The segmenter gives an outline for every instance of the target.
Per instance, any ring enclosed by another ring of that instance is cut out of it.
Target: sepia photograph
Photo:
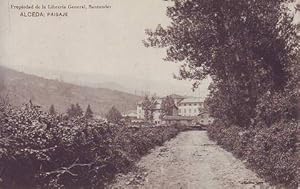
[[[0,0],[0,189],[300,189],[300,0],[101,0]]]

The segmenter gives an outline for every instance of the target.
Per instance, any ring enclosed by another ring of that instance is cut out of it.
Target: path
[[[246,168],[244,164],[230,153],[224,150],[213,142],[209,140],[205,131],[188,131],[180,134],[175,138],[167,142],[162,146],[152,150],[150,154],[142,158],[140,162],[137,165],[138,171],[132,172],[126,175],[119,175],[114,184],[109,188],[122,188],[137,189],[141,188],[150,189],[201,189],[217,189],[254,188],[266,188],[261,179],[257,177],[255,173]]]

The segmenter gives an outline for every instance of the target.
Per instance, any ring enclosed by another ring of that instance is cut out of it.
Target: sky
[[[130,86],[134,87],[134,80],[144,81],[146,87],[139,89],[142,84],[136,86],[137,90],[145,90],[148,85],[151,92],[164,95],[173,91],[192,95],[191,86],[191,82],[178,81],[173,78],[173,73],[178,73],[179,65],[174,63],[166,62],[162,60],[165,56],[165,49],[145,48],[141,40],[146,39],[145,29],[150,28],[154,29],[158,24],[169,25],[169,20],[165,14],[168,2],[160,0],[100,0],[70,0],[66,1],[52,0],[46,0],[42,1],[34,0],[2,0],[0,4],[1,10],[1,15],[0,38],[1,42],[0,49],[0,63],[4,65],[18,70],[48,77],[61,74],[62,78],[65,72],[78,74],[105,75],[114,82],[120,80],[126,80],[126,82],[131,82]],[[69,16],[65,18],[25,18],[18,15],[22,12],[8,7],[11,5],[20,5],[25,4],[29,2],[39,4],[51,4],[56,5],[67,4],[79,5],[83,4],[104,5],[110,5],[111,9],[85,10],[75,10],[69,11]],[[207,95],[207,89],[208,83],[206,80],[200,90]],[[151,86],[158,82],[166,84],[159,87]],[[174,86],[179,90],[173,90]]]
[[[167,25],[171,22],[165,14],[166,8],[170,2],[159,0],[72,0],[65,1],[56,0],[1,0],[0,5],[0,64],[22,71],[46,77],[63,77],[66,73],[70,73],[80,75],[88,75],[91,77],[82,77],[81,83],[88,82],[99,79],[103,82],[117,82],[122,85],[131,84],[123,87],[134,87],[138,90],[146,90],[147,88],[151,91],[163,95],[173,92],[196,96],[205,96],[208,92],[207,88],[210,80],[204,80],[197,93],[192,93],[191,88],[191,82],[185,81],[180,81],[173,79],[173,74],[178,73],[179,65],[175,63],[165,62],[162,60],[165,56],[165,49],[146,48],[141,41],[146,38],[145,31],[146,28],[154,29],[158,24]],[[18,15],[22,12],[8,7],[11,5],[34,4],[43,4],[57,5],[66,4],[79,5],[83,4],[104,5],[110,5],[111,9],[85,10],[75,10],[69,11],[69,16],[65,18],[25,18]],[[135,81],[140,82],[135,87]],[[95,76],[105,75],[105,77],[97,77]]]

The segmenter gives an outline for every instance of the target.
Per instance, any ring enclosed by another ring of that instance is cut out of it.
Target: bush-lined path
[[[150,154],[142,158],[140,162],[137,165],[138,169],[125,175],[119,175],[116,179],[115,183],[110,186],[110,188],[147,188],[152,189],[167,188],[196,189],[251,188],[268,188],[258,176],[253,172],[246,168],[244,164],[230,153],[224,150],[213,142],[209,140],[205,131],[188,131],[180,134],[175,138],[167,142],[162,146],[152,150]]]

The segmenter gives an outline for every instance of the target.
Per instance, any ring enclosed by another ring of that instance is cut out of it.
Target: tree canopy
[[[83,115],[83,111],[81,107],[77,102],[74,106],[74,104],[70,104],[72,105],[68,108],[67,113],[67,115],[70,117],[76,117],[81,116]]]
[[[117,108],[113,106],[108,112],[106,115],[106,118],[108,122],[117,124],[118,123],[120,122],[122,118],[122,114],[120,112]]]
[[[85,113],[85,117],[88,118],[93,118],[93,111],[91,109],[90,105],[88,105]]]
[[[153,114],[155,110],[156,104],[157,103],[156,98],[155,96],[150,97],[146,95],[143,100],[142,103],[142,108],[144,111],[144,116],[146,121],[151,121],[149,122],[153,121]]]
[[[49,114],[51,115],[55,115],[56,113],[56,109],[55,111],[54,105],[51,105],[49,109]]]
[[[166,96],[162,101],[161,105],[162,115],[163,116],[167,115],[169,116],[173,115],[173,111],[175,107],[176,108],[175,102],[173,98],[170,96]]]
[[[296,27],[292,24],[293,16],[288,12],[287,3],[292,2],[288,0],[269,1],[265,0],[258,1],[254,0],[174,0],[174,5],[167,8],[167,16],[171,18],[171,25],[163,28],[160,24],[155,30],[146,30],[147,38],[144,42],[147,47],[153,47],[166,48],[167,55],[165,60],[180,63],[181,65],[177,78],[182,79],[189,79],[194,81],[194,87],[198,86],[201,80],[209,76],[212,78],[213,82],[210,88],[210,95],[213,99],[210,108],[215,117],[229,120],[233,124],[246,126],[250,124],[252,119],[256,114],[255,108],[258,102],[259,97],[269,93],[272,94],[284,90],[295,73],[290,65],[295,64],[295,59],[299,45],[296,40]]]

